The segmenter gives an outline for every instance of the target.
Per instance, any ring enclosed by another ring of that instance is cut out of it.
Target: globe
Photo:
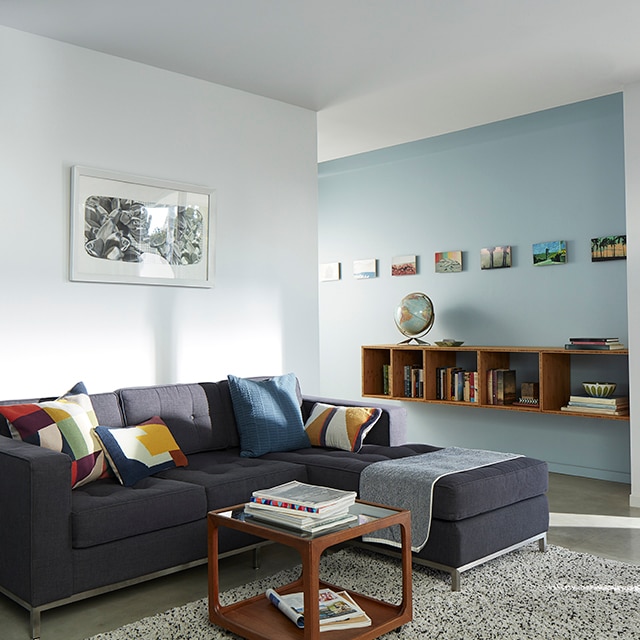
[[[401,333],[408,338],[399,344],[410,343],[413,339],[419,344],[429,344],[418,339],[427,333],[432,328],[435,318],[435,314],[432,301],[425,293],[415,292],[404,297],[396,309],[394,318],[396,325]]]

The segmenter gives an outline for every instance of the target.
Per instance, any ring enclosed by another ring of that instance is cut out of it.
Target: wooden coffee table
[[[208,516],[209,590],[209,613],[210,621],[249,640],[297,639],[314,640],[362,640],[376,638],[412,620],[411,528],[409,511],[357,500],[350,510],[359,516],[357,521],[340,529],[308,535],[264,523],[244,514],[244,504],[210,512]],[[267,600],[264,593],[223,607],[219,600],[219,562],[218,531],[220,527],[226,527],[294,548],[301,555],[302,571],[298,579],[287,585],[270,585],[280,593],[304,592],[305,628],[300,629]],[[389,603],[319,580],[319,568],[321,555],[327,548],[392,525],[399,525],[401,529],[402,553],[402,598],[399,604]],[[321,634],[319,626],[318,591],[322,588],[329,588],[335,591],[346,590],[373,621],[370,627],[330,631]]]

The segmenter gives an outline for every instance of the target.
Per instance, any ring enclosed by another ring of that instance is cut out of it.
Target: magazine
[[[320,625],[321,631],[342,628],[340,629],[371,625],[371,621],[361,608],[357,605],[349,595],[343,592],[339,594],[329,589],[322,589],[319,591]],[[268,600],[290,619],[298,628],[304,628],[304,594],[300,592],[289,594],[278,594],[274,589],[268,589],[265,594]],[[348,622],[351,626],[345,626]]]
[[[258,521],[292,529],[302,533],[316,533],[331,528],[337,528],[352,522],[356,522],[358,518],[356,514],[344,513],[320,519],[311,519],[288,517],[287,514],[279,514],[268,511],[253,509],[251,504],[247,504],[244,509],[245,513]]]
[[[324,509],[338,505],[348,506],[354,503],[357,495],[355,491],[345,491],[328,487],[307,484],[296,481],[293,481],[268,489],[253,492],[251,500],[278,507],[313,512],[320,512]]]

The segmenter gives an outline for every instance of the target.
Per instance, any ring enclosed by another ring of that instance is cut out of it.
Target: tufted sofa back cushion
[[[124,388],[118,391],[126,425],[131,426],[140,424],[155,416],[160,416],[170,430],[182,452],[188,454],[220,448],[213,439],[212,424],[209,411],[209,401],[201,384],[171,384],[145,387]]]

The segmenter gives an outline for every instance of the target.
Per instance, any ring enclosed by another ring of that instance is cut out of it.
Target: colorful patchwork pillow
[[[65,453],[72,459],[72,488],[88,483],[107,474],[106,461],[100,445],[93,432],[94,428],[98,423],[90,398],[83,383],[79,382],[68,392],[56,400],[42,402],[0,406],[0,412],[7,420],[11,436],[16,439],[56,451]]]
[[[297,391],[297,377],[292,373],[263,380],[240,379],[232,375],[228,376],[229,387],[238,430],[242,457],[257,457],[270,452],[287,451],[309,447],[309,440],[304,430],[301,411]]]
[[[110,465],[122,485],[130,486],[142,479],[158,472],[169,469],[188,465],[187,458],[180,449],[167,426],[160,418],[156,416],[138,426],[118,428],[99,426],[95,428],[95,432],[104,450]]]
[[[381,408],[353,407],[337,406],[321,403],[315,403],[311,413],[305,424],[305,429],[312,446],[331,447],[349,451],[358,452],[361,448],[365,437],[381,416],[382,412]]]

